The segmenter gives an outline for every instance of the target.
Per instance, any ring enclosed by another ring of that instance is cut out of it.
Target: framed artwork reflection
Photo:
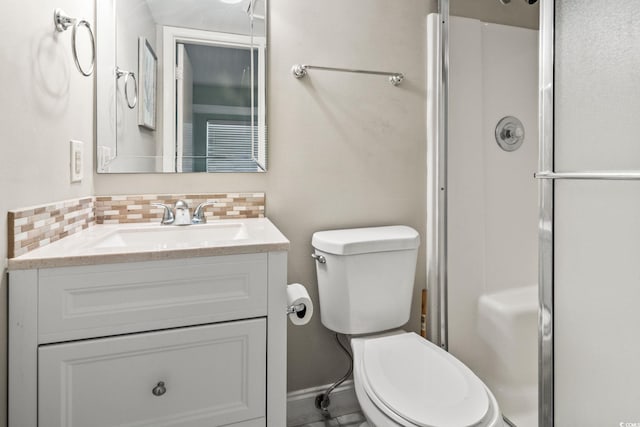
[[[138,125],[154,131],[156,127],[157,81],[157,57],[153,49],[148,41],[145,37],[139,37],[139,49],[138,56],[139,62],[138,66],[139,86],[138,121]]]

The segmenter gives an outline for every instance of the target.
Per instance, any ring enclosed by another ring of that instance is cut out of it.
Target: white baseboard
[[[287,396],[287,426],[296,426],[323,420],[322,414],[315,406],[315,399],[317,395],[327,390],[330,384],[291,392]],[[354,391],[353,381],[349,380],[342,384],[331,393],[329,410],[332,417],[335,417],[360,411],[360,408]]]

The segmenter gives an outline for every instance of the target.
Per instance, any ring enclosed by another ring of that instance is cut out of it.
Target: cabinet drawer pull
[[[160,381],[152,390],[153,395],[158,397],[163,395],[166,393],[166,389],[165,384],[163,381]]]

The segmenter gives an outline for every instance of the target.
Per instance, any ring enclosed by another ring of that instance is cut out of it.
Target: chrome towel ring
[[[57,32],[65,32],[70,26],[73,26],[72,35],[72,50],[75,64],[82,75],[87,76],[92,75],[94,68],[96,56],[95,37],[92,29],[88,21],[70,17],[65,12],[60,9],[54,9],[54,23]],[[91,64],[86,72],[82,67],[79,61],[77,49],[77,31],[80,26],[86,27],[89,33],[91,41],[91,49],[92,51]]]
[[[136,107],[138,99],[138,85],[136,77],[134,72],[124,70],[116,66],[116,80],[120,79],[123,76],[125,76],[124,81],[124,92],[127,105],[130,109],[134,109]],[[134,83],[134,96],[133,101],[130,101],[130,98],[128,90],[130,77]]]

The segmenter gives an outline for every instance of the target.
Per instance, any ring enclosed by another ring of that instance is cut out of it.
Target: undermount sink
[[[160,226],[117,229],[90,245],[93,250],[109,250],[121,248],[134,249],[177,249],[207,247],[224,242],[232,242],[249,239],[247,228],[244,223],[216,223],[182,226]]]

